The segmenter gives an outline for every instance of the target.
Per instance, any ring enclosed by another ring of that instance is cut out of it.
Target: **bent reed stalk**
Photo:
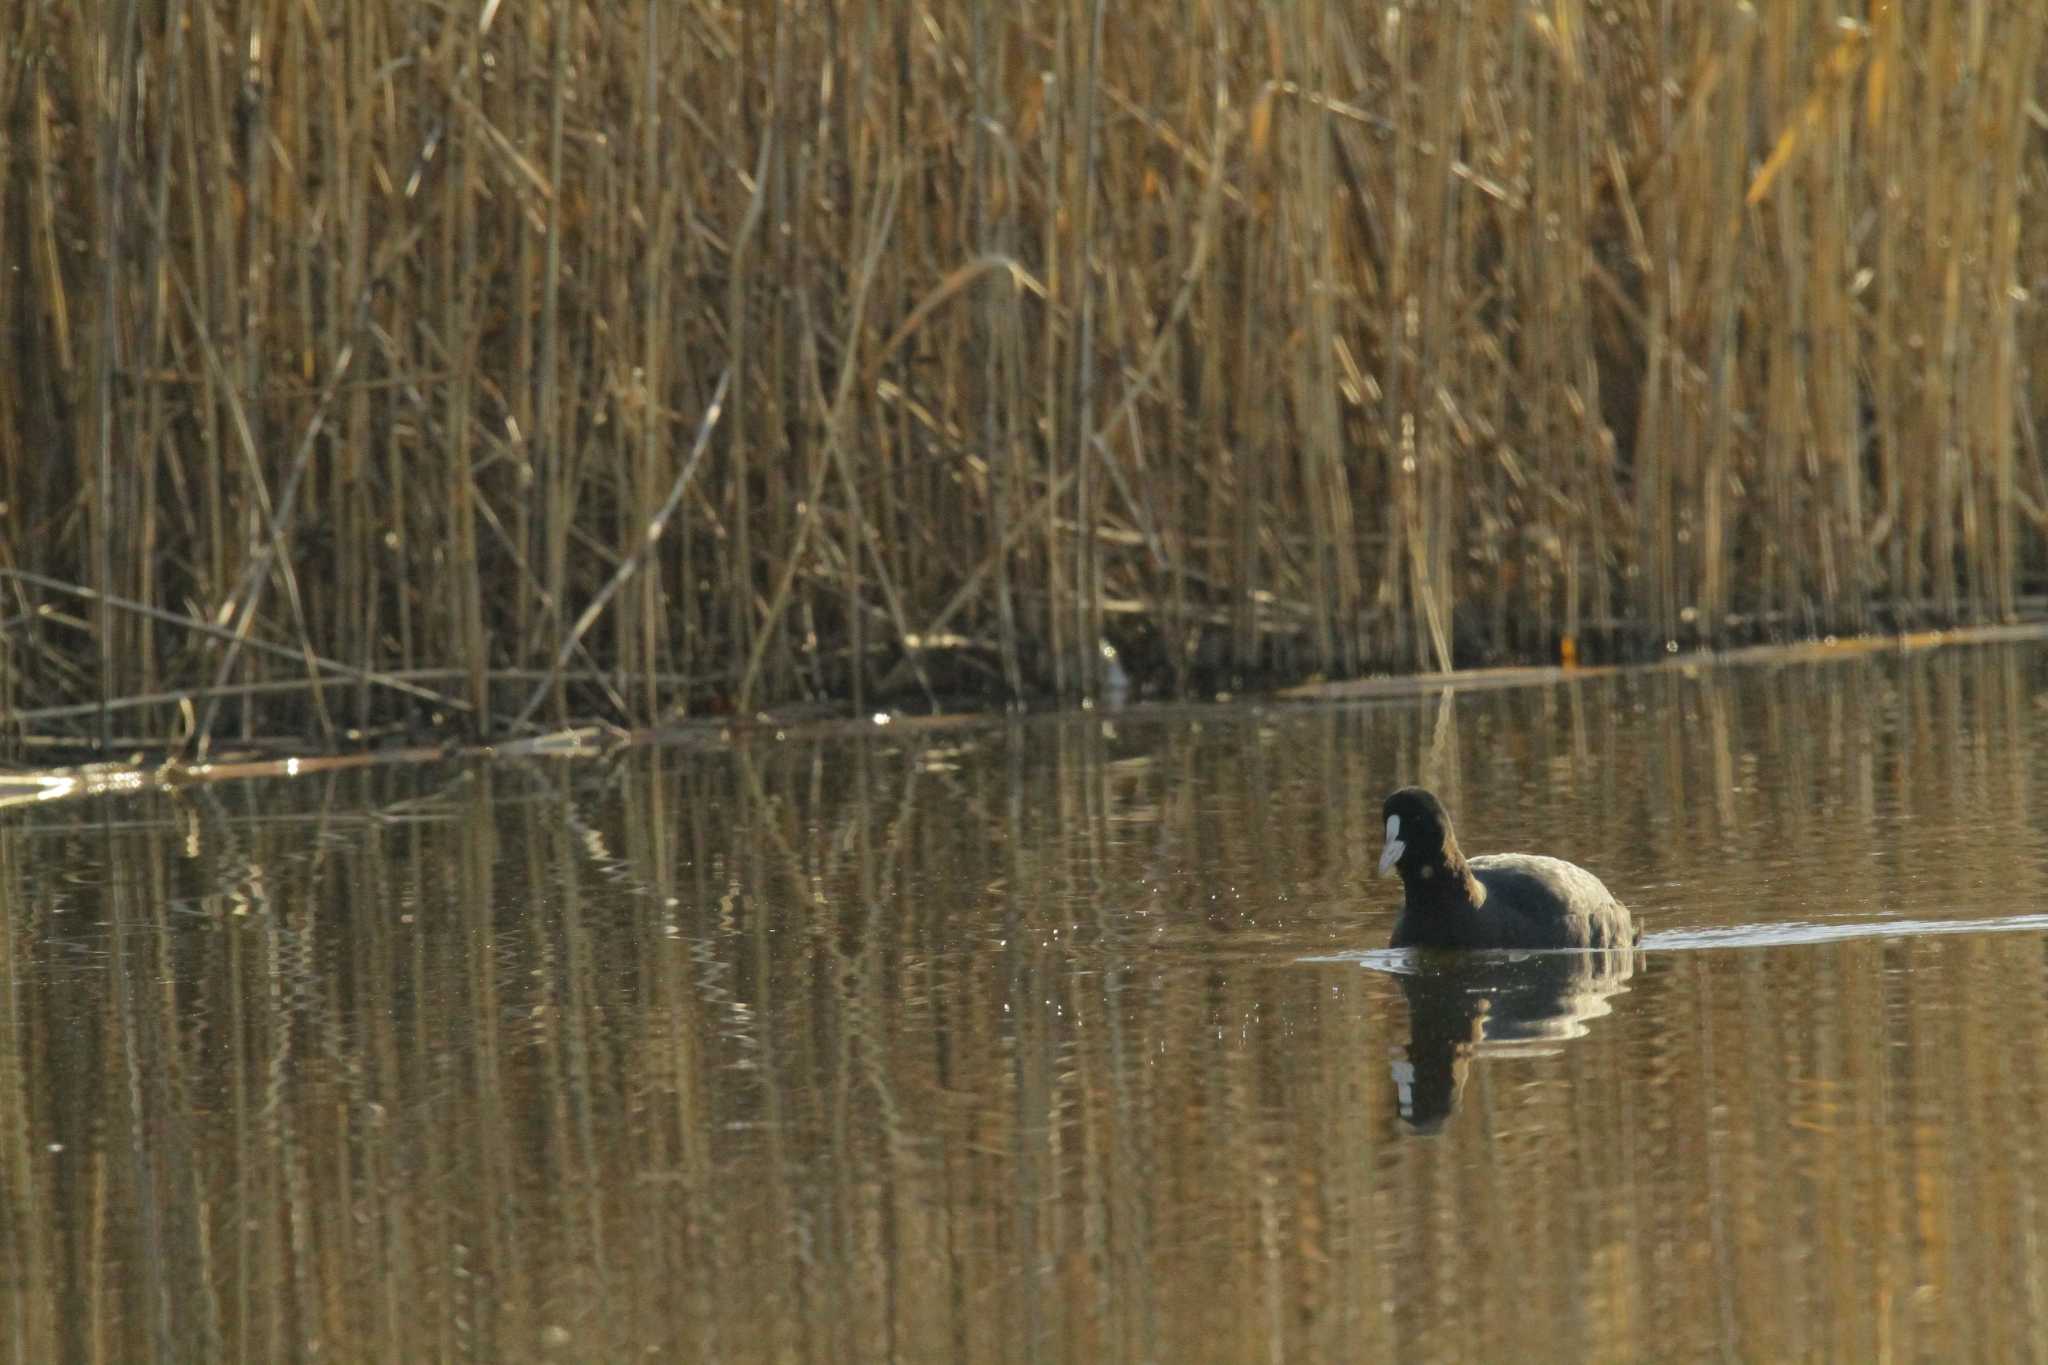
[[[15,59],[0,68],[9,362],[0,376],[0,742],[104,737],[119,700],[124,732],[213,745],[294,729],[339,745],[446,724],[479,736],[590,716],[634,725],[759,704],[1080,695],[1103,686],[1105,640],[1144,686],[1190,694],[1307,676],[1643,653],[1746,639],[2013,619],[2048,587],[2048,474],[2035,417],[2048,399],[2048,0],[1873,8],[1866,23],[1801,0],[1237,6],[827,3],[320,7],[87,0],[17,8]]]

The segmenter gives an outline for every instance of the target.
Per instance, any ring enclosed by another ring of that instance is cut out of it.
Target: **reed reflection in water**
[[[1593,678],[1567,686],[1355,707],[1169,712],[652,749],[610,764],[406,770],[11,813],[0,827],[0,1339],[7,1359],[980,1360],[1797,1357],[2009,1359],[2048,1353],[2048,1106],[2041,931],[1928,933],[2043,909],[2048,653],[1999,647],[1815,665]],[[1611,972],[1523,963],[1507,983],[1378,970],[1398,891],[1373,877],[1380,797],[1406,780],[1443,792],[1469,848],[1560,851],[1593,868],[1639,911],[1649,938]],[[1441,1094],[1400,1085],[1432,1046],[1453,1064]]]

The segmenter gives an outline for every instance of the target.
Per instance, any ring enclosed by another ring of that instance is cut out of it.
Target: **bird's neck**
[[[1469,864],[1453,841],[1447,843],[1440,858],[1403,873],[1405,899],[1412,906],[1434,910],[1472,909],[1482,904],[1486,896],[1485,888],[1474,875]]]

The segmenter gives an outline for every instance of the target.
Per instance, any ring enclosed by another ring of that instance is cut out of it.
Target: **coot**
[[[1458,847],[1448,813],[1434,794],[1413,786],[1393,792],[1383,804],[1387,840],[1379,864],[1381,874],[1397,869],[1405,896],[1391,946],[1490,948],[1623,948],[1641,939],[1628,911],[1591,872],[1563,860],[1531,854],[1498,854],[1467,858]]]

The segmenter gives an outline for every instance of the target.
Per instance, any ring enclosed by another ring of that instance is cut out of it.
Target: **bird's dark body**
[[[1446,811],[1431,793],[1410,787],[1390,795],[1383,810],[1390,821],[1390,848],[1397,837],[1402,847],[1393,866],[1402,879],[1404,898],[1391,943],[1394,947],[1625,949],[1641,938],[1629,911],[1591,871],[1554,857],[1515,853],[1465,857],[1459,849]]]

